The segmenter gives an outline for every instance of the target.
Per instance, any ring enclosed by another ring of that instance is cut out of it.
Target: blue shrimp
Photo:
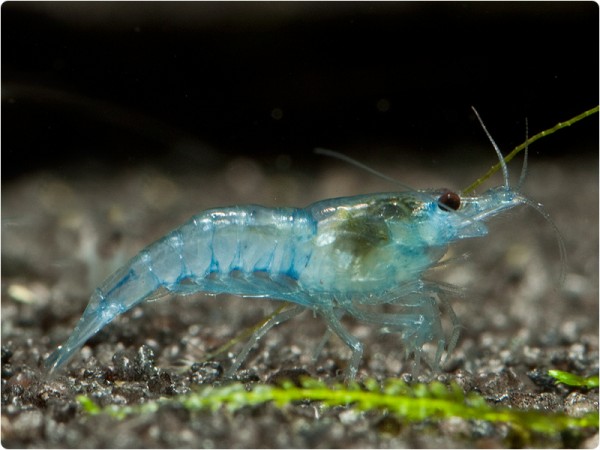
[[[458,321],[446,299],[447,295],[457,292],[457,288],[423,279],[425,272],[439,264],[451,243],[463,239],[481,237],[487,234],[486,221],[508,209],[524,204],[534,208],[548,219],[540,204],[531,201],[509,186],[508,169],[497,146],[479,119],[495,150],[502,166],[504,183],[478,196],[463,196],[447,190],[421,190],[361,195],[323,200],[302,208],[269,208],[253,205],[222,208],[204,211],[143,250],[103,282],[92,294],[88,305],[68,340],[47,358],[45,365],[52,372],[65,365],[87,340],[114,319],[145,300],[156,298],[166,294],[225,293],[246,297],[266,298],[288,302],[290,306],[272,317],[259,328],[237,356],[226,376],[232,376],[258,340],[272,327],[309,309],[326,321],[328,332],[338,336],[352,351],[345,375],[349,380],[356,376],[364,346],[340,323],[344,314],[399,334],[408,354],[413,352],[417,366],[423,345],[430,342],[438,345],[433,366],[438,367],[444,349],[449,356],[458,339]],[[448,311],[452,322],[450,334],[441,327],[441,305]],[[388,304],[402,307],[402,313],[380,312],[371,308]],[[561,240],[561,258],[564,252]]]

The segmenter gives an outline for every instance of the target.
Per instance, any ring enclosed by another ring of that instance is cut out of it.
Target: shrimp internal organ
[[[88,339],[119,315],[145,300],[169,293],[185,295],[201,292],[212,294],[224,293],[285,301],[293,304],[263,324],[239,354],[227,375],[232,375],[254,345],[270,328],[308,309],[325,320],[330,332],[337,335],[353,352],[346,370],[346,378],[355,378],[362,355],[363,346],[340,322],[344,315],[400,335],[407,353],[414,353],[418,365],[423,344],[430,342],[438,346],[433,366],[438,366],[444,348],[449,354],[459,338],[456,318],[446,298],[459,289],[422,279],[428,269],[438,265],[451,243],[463,239],[485,236],[488,231],[484,222],[507,209],[523,204],[540,207],[509,187],[506,166],[494,142],[506,176],[504,185],[491,189],[479,196],[462,197],[448,190],[421,190],[361,195],[323,200],[303,208],[270,208],[254,205],[229,207],[204,211],[147,247],[104,281],[94,292],[79,322],[66,342],[46,359],[46,367],[51,372],[66,364]],[[441,328],[441,307],[448,311],[454,325],[450,336]],[[391,314],[373,310],[377,305],[394,305],[403,311]]]

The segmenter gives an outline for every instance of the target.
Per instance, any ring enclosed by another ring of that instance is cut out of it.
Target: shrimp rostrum
[[[147,299],[153,299],[162,294],[226,293],[247,297],[258,297],[290,302],[289,306],[262,324],[239,354],[227,375],[233,375],[256,342],[272,327],[309,309],[326,321],[329,332],[335,334],[351,349],[352,355],[346,370],[346,378],[355,378],[363,351],[362,343],[346,329],[341,320],[344,315],[398,334],[407,353],[414,353],[417,364],[424,344],[431,343],[436,349],[433,365],[437,367],[444,351],[451,352],[458,338],[457,321],[445,298],[454,291],[452,287],[423,279],[424,273],[439,264],[449,245],[459,240],[487,235],[485,222],[499,213],[521,204],[528,204],[544,214],[540,207],[509,186],[506,164],[494,143],[504,174],[504,184],[477,196],[462,196],[448,190],[410,190],[402,192],[372,194],[323,200],[303,208],[268,208],[254,205],[223,208],[204,211],[143,250],[103,282],[92,294],[87,308],[67,341],[47,359],[46,366],[51,372],[64,365],[87,340],[116,317]],[[442,310],[448,310],[453,323],[450,332],[444,331],[441,320]],[[373,307],[390,304],[401,311],[390,313]]]

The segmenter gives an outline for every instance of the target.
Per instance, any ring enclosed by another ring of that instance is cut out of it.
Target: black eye
[[[438,199],[438,204],[441,209],[447,210],[451,209],[452,210],[458,210],[460,206],[461,201],[459,195],[451,191],[444,191]]]

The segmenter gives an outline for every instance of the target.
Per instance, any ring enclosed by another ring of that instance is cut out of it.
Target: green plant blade
[[[355,383],[350,385],[338,384],[331,386],[313,379],[305,379],[300,387],[287,382],[280,386],[258,385],[249,390],[242,382],[219,387],[207,387],[188,395],[155,401],[136,406],[112,406],[102,409],[85,396],[77,397],[83,409],[89,415],[107,414],[119,419],[129,416],[155,412],[163,404],[178,404],[191,411],[226,409],[230,411],[271,402],[280,408],[298,401],[310,401],[319,402],[325,407],[343,406],[360,411],[384,410],[408,422],[428,420],[436,421],[454,417],[465,419],[507,423],[522,431],[552,434],[568,429],[598,428],[598,412],[589,413],[581,417],[574,417],[558,413],[550,413],[534,410],[520,410],[489,406],[481,396],[474,393],[464,394],[458,385],[452,384],[448,387],[439,383],[409,385],[400,380],[388,380],[382,388],[376,380],[367,380],[362,387]]]
[[[513,149],[503,160],[507,163],[512,160],[517,154],[536,141],[544,137],[552,134],[559,130],[570,126],[593,114],[598,113],[600,106],[596,106],[564,122],[560,122],[553,127],[545,130],[533,136]],[[496,172],[501,169],[501,164],[498,163],[493,166],[481,177],[476,180],[463,191],[463,194],[467,194],[473,191]]]
[[[559,383],[565,384],[571,386],[580,387],[584,387],[590,389],[599,387],[599,376],[597,375],[592,376],[588,377],[582,377],[571,373],[558,370],[549,370],[547,373]]]

